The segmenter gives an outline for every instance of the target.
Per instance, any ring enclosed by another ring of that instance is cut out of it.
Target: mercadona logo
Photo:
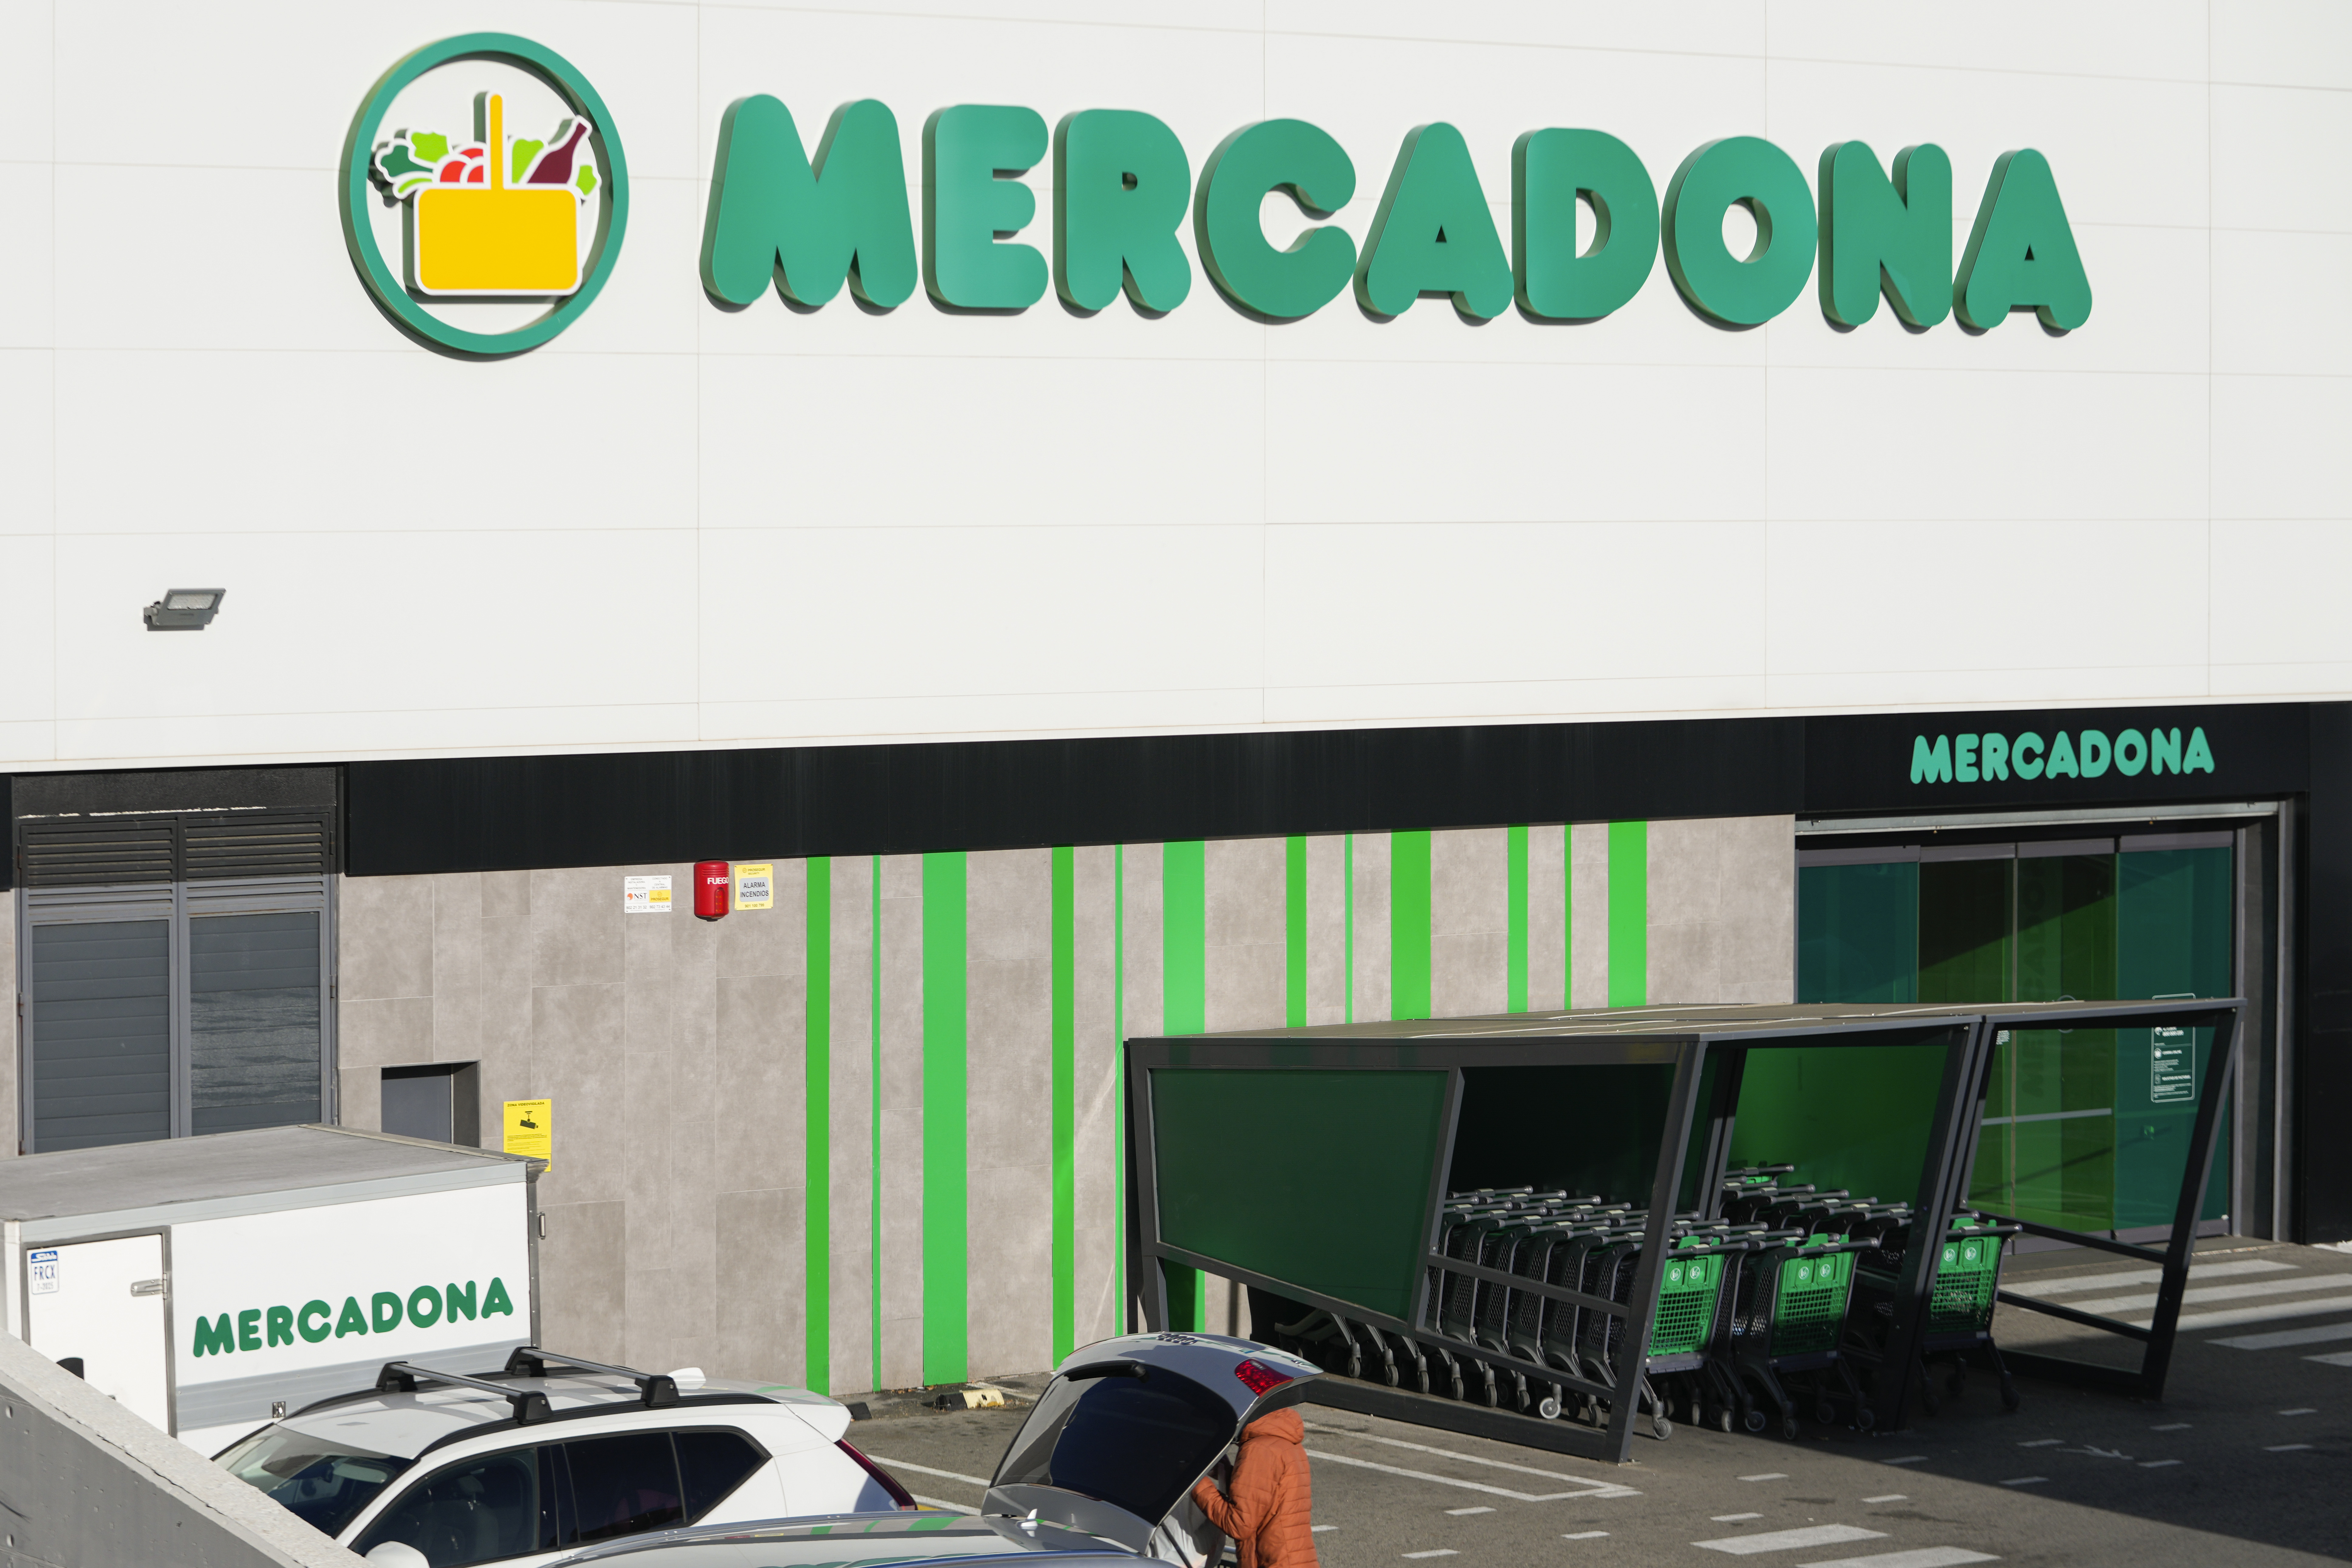
[[[344,146],[340,195],[346,245],[362,280],[394,323],[426,345],[467,357],[496,357],[524,352],[551,340],[589,307],[609,276],[625,231],[628,181],[625,155],[609,110],[582,74],[557,53],[518,35],[475,33],[442,39],[402,58],[373,85],[354,119]]]

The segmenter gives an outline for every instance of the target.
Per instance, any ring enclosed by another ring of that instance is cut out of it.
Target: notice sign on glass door
[[[2182,1027],[2158,1027],[2151,1030],[2151,1100],[2159,1104],[2194,1101],[2197,1096],[2193,1030]]]

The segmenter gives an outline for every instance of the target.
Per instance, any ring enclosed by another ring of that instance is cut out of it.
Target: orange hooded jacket
[[[1239,1568],[1318,1568],[1311,1528],[1311,1496],[1308,1458],[1303,1449],[1304,1424],[1295,1409],[1286,1408],[1261,1417],[1244,1428],[1232,1476],[1230,1500],[1206,1477],[1195,1484],[1192,1496],[1212,1524],[1235,1542]]]

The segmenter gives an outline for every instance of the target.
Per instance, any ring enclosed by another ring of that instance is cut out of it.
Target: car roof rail
[[[505,1370],[507,1375],[545,1377],[549,1364],[625,1378],[638,1385],[642,1405],[648,1409],[677,1405],[680,1394],[674,1377],[666,1373],[649,1373],[629,1368],[593,1362],[550,1352],[537,1346],[519,1346],[510,1352]]]
[[[496,1394],[510,1403],[517,1426],[551,1419],[552,1411],[545,1394],[533,1390],[516,1390],[477,1377],[425,1368],[407,1362],[388,1362],[382,1367],[375,1386],[376,1393],[417,1393],[419,1378],[440,1384],[467,1386]]]

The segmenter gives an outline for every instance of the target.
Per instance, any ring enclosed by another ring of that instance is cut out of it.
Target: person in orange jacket
[[[1296,1409],[1285,1408],[1258,1418],[1244,1430],[1231,1479],[1230,1499],[1207,1477],[1197,1482],[1191,1496],[1213,1527],[1235,1541],[1239,1568],[1318,1568],[1312,1531],[1309,1463],[1303,1447],[1304,1426]]]

